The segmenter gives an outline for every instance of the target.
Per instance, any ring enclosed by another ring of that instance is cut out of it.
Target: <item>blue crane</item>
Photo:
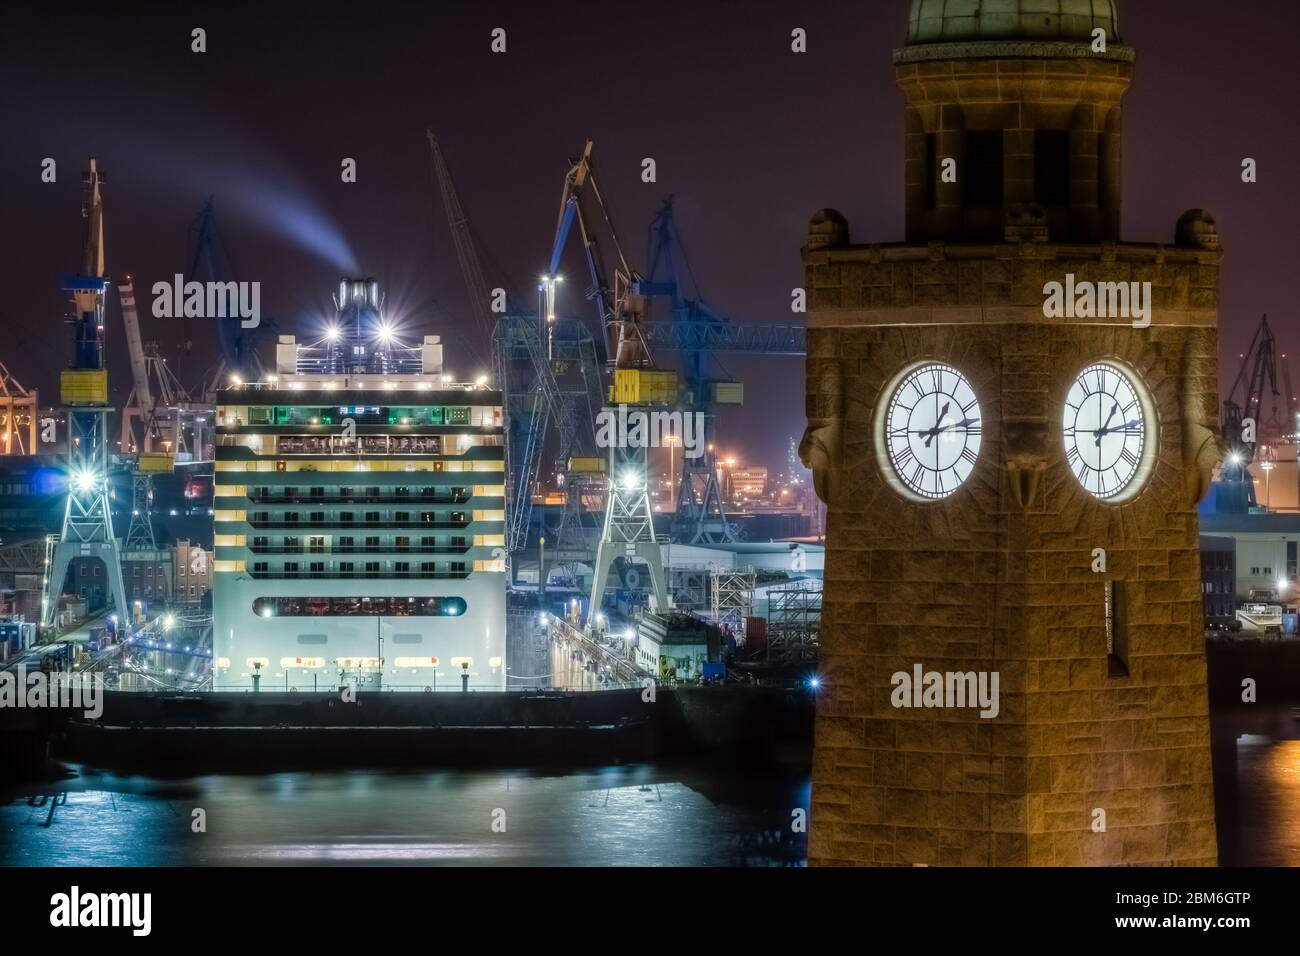
[[[639,287],[643,295],[667,301],[673,320],[644,324],[643,333],[650,346],[681,352],[683,365],[684,410],[699,416],[705,424],[704,453],[692,459],[683,454],[671,532],[673,539],[692,544],[728,543],[738,539],[738,528],[728,520],[723,508],[714,455],[715,407],[721,397],[713,371],[714,357],[723,352],[768,355],[804,355],[806,343],[806,327],[795,325],[735,324],[711,308],[702,298],[687,258],[674,215],[674,196],[668,196],[648,226],[647,267]],[[738,389],[730,389],[729,404],[739,398]]]
[[[212,397],[231,375],[250,380],[257,377],[261,369],[257,345],[259,336],[276,334],[279,330],[275,322],[264,317],[256,328],[245,328],[237,316],[214,319],[222,359],[208,376],[204,388],[204,397]],[[190,280],[220,282],[230,281],[232,273],[228,248],[218,227],[213,197],[209,196],[190,224],[188,233],[185,277]]]
[[[48,627],[54,620],[70,562],[74,557],[97,556],[105,563],[107,584],[119,615],[128,613],[122,574],[119,543],[113,533],[107,483],[108,455],[108,385],[105,358],[105,300],[110,283],[105,270],[104,227],[102,192],[104,178],[93,157],[83,178],[83,209],[84,230],[80,272],[64,277],[61,288],[74,302],[72,360],[61,376],[61,399],[67,415],[67,496],[61,534],[50,557],[42,610],[42,627]]]

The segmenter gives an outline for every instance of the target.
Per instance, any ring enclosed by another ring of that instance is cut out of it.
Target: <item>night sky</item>
[[[704,300],[739,322],[789,322],[790,290],[801,283],[799,249],[810,214],[831,205],[849,217],[854,241],[898,241],[903,231],[901,98],[893,84],[890,51],[904,41],[907,0],[820,0],[816,2],[494,3],[468,1],[412,4],[220,4],[185,15],[126,4],[100,4],[79,13],[66,4],[19,4],[0,21],[0,360],[49,404],[69,350],[59,275],[76,270],[80,247],[80,174],[91,154],[106,172],[106,247],[110,274],[135,273],[145,333],[171,355],[181,334],[175,322],[148,316],[148,286],[182,269],[189,222],[211,194],[238,279],[261,281],[263,313],[306,338],[318,335],[338,276],[355,273],[379,277],[406,330],[443,334],[449,368],[465,380],[482,370],[459,269],[436,191],[424,129],[438,133],[475,229],[486,245],[489,284],[530,288],[549,256],[564,171],[586,138],[595,139],[598,174],[633,264],[643,267],[646,224],[665,195],[674,194],[687,251]],[[1285,349],[1295,345],[1294,291],[1300,216],[1297,34],[1300,6],[1291,0],[1129,0],[1121,5],[1121,32],[1140,57],[1125,116],[1125,238],[1168,242],[1181,212],[1201,206],[1216,215],[1227,256],[1223,276],[1223,372],[1228,381],[1261,313],[1268,311]],[[747,380],[747,407],[720,419],[724,450],[777,469],[803,426],[802,363],[798,359],[726,359],[722,367]],[[114,295],[110,314],[114,401],[121,402],[130,386]],[[215,336],[196,319],[194,355],[179,371],[193,381],[216,359]],[[809,53],[789,52],[793,27],[808,30]],[[208,53],[190,53],[190,29],[207,29]],[[1241,159],[1258,159],[1259,183],[1241,183]],[[506,28],[508,53],[490,53],[490,30]],[[58,184],[40,183],[40,162],[58,160]],[[339,181],[344,156],[358,161],[358,183]],[[640,182],[640,160],[657,161],[658,183]],[[573,283],[564,310],[590,316]],[[566,263],[566,275],[586,277],[576,253]]]

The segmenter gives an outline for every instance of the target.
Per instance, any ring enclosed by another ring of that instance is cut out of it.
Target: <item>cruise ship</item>
[[[234,380],[218,394],[214,501],[213,689],[217,691],[320,691],[349,685],[364,691],[503,690],[506,686],[503,398],[484,380],[457,384],[445,373],[439,336],[408,342],[383,318],[379,283],[372,279],[343,279],[338,286],[335,318],[320,340],[307,345],[286,334],[278,337],[275,373],[259,381]]]

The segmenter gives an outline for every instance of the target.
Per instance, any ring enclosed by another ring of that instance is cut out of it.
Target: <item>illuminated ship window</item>
[[[317,657],[281,657],[279,666],[286,669],[291,668],[321,668],[325,666],[325,659]]]
[[[252,612],[262,618],[284,617],[367,616],[463,616],[467,608],[466,600],[459,597],[432,597],[428,596],[376,597],[345,596],[337,597],[305,597],[259,597],[252,602]]]
[[[440,663],[438,657],[397,657],[395,660],[395,666],[399,668],[436,668]]]

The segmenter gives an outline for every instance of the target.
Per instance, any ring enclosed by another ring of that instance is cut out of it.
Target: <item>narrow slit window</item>
[[[1112,678],[1124,678],[1129,677],[1125,595],[1122,582],[1106,581],[1104,588],[1104,608],[1105,612],[1108,676]]]

